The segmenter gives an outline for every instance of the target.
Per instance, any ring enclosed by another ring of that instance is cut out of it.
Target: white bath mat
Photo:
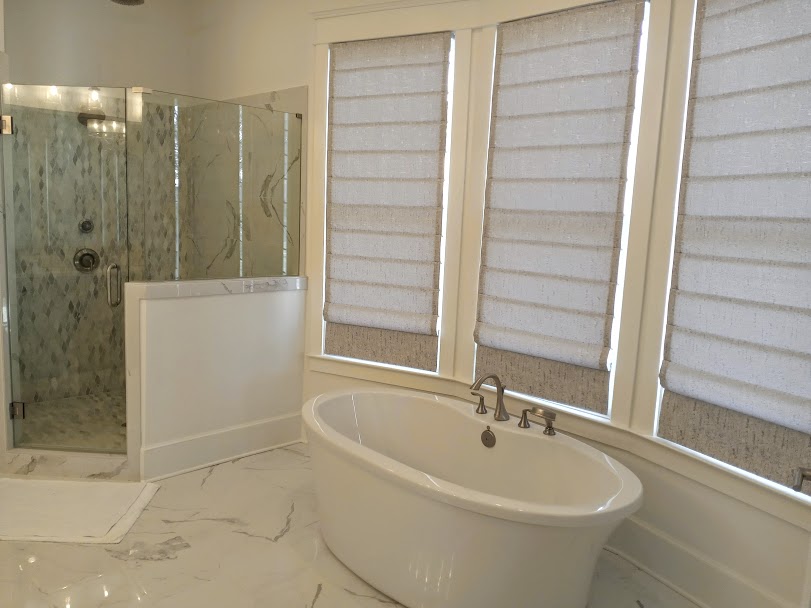
[[[136,521],[159,488],[156,484],[141,483],[19,479],[0,478],[0,540],[17,541],[36,541],[86,543],[118,543]]]

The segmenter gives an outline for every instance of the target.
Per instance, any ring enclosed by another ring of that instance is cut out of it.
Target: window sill
[[[807,531],[811,531],[809,512],[811,497],[770,481],[760,478],[668,441],[654,436],[644,435],[612,423],[608,417],[583,410],[513,393],[507,392],[505,399],[508,411],[515,416],[525,407],[541,404],[559,413],[557,426],[565,432],[629,453],[758,509]],[[469,379],[455,378],[434,373],[325,355],[306,355],[306,372],[339,376],[396,387],[441,394],[470,401]]]

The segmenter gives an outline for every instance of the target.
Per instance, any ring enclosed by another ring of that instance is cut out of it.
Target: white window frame
[[[316,40],[310,94],[310,113],[307,223],[305,247],[309,282],[305,344],[305,384],[316,387],[327,376],[398,386],[469,399],[469,386],[473,379],[475,347],[473,336],[476,319],[496,29],[500,22],[592,4],[592,0],[430,0],[397,0],[380,5],[315,12]],[[324,246],[325,242],[327,113],[329,43],[425,33],[452,30],[456,41],[452,117],[445,262],[438,371],[429,372],[323,355]],[[647,55],[628,242],[628,252],[610,419],[584,410],[555,404],[561,427],[575,435],[627,451],[808,530],[808,497],[655,436],[660,392],[658,374],[662,354],[687,105],[696,0],[651,0]],[[508,393],[505,403],[513,414],[528,404],[545,403],[542,399]]]

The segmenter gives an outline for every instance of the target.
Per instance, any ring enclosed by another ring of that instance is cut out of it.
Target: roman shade
[[[436,370],[438,300],[447,109],[450,33],[435,34],[331,44],[328,150],[326,292],[324,314],[326,322],[325,353],[431,370]]]
[[[609,374],[613,359],[611,337],[618,278],[629,143],[633,116],[638,53],[645,3],[641,0],[617,0],[499,25],[498,32],[478,317],[475,338],[478,345],[476,370],[501,373],[514,390],[602,412],[607,411]]]
[[[790,479],[794,467],[811,464],[811,298],[811,38],[811,4],[806,0],[705,0],[699,4],[667,330],[661,379],[665,394],[660,415],[659,435],[784,483]],[[736,449],[724,449],[724,443],[734,444]],[[738,428],[736,437],[725,431]]]

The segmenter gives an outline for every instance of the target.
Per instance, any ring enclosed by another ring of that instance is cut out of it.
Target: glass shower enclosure
[[[301,122],[298,116],[264,109],[137,89],[7,85],[2,88],[2,114],[11,117],[11,133],[2,136],[10,376],[15,447],[120,453],[126,450],[123,287],[126,281],[157,281],[291,275],[298,274],[299,244]]]

